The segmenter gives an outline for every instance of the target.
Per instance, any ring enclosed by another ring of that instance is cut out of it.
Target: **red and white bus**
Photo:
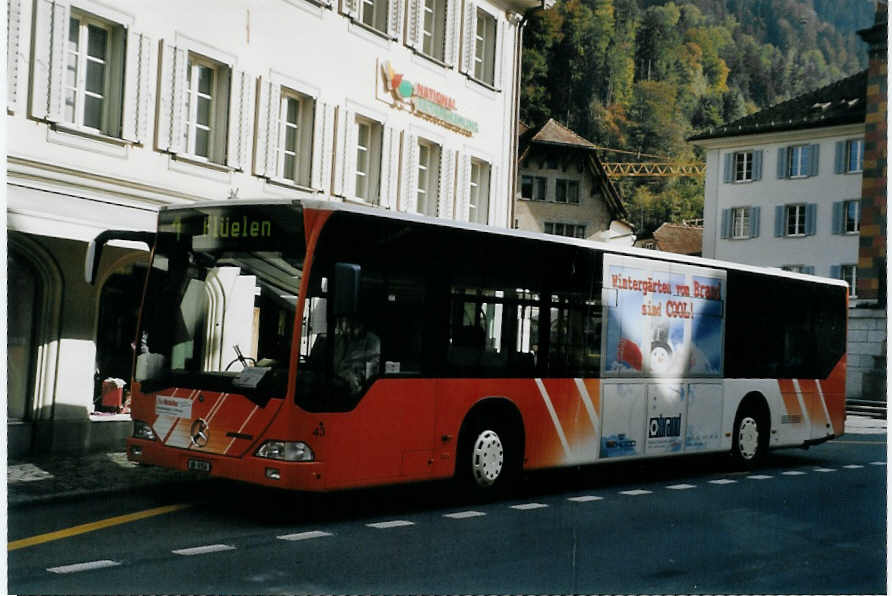
[[[301,491],[320,491],[458,476],[480,490],[494,490],[523,470],[710,452],[730,452],[745,465],[755,464],[769,448],[813,445],[844,433],[847,286],[841,281],[573,239],[438,220],[327,201],[235,200],[161,210],[140,314],[132,386],[133,435],[127,442],[130,460]],[[116,233],[107,231],[88,252],[87,277],[93,271],[103,242]]]

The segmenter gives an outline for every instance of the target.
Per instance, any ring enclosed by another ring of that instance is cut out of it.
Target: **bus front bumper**
[[[245,455],[241,457],[224,456],[192,450],[168,447],[155,441],[127,438],[127,454],[128,460],[143,464],[179,470],[203,473],[213,477],[221,477],[246,482],[300,491],[322,491],[326,489],[325,485],[324,462],[290,462]]]

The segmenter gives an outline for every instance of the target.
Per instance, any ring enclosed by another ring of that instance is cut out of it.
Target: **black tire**
[[[478,418],[470,421],[462,430],[456,461],[456,477],[463,490],[477,497],[493,497],[506,494],[514,484],[519,476],[520,466],[520,456],[519,433],[508,424],[489,419]]]
[[[732,434],[732,450],[731,454],[735,464],[744,469],[753,469],[761,463],[768,449],[769,427],[766,417],[758,408],[748,407],[739,410],[735,419]]]

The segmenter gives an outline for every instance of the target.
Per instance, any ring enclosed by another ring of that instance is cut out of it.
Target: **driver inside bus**
[[[381,350],[379,337],[367,328],[364,321],[357,317],[338,317],[335,328],[334,353],[334,375],[345,383],[352,394],[359,393],[379,371]]]

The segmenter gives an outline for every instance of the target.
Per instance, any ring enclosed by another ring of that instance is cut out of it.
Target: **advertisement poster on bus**
[[[603,301],[606,308],[607,331],[604,335],[603,358],[605,376],[662,378],[666,379],[690,377],[720,377],[723,372],[723,320],[726,291],[726,275],[724,271],[674,263],[650,261],[621,255],[604,255]]]

